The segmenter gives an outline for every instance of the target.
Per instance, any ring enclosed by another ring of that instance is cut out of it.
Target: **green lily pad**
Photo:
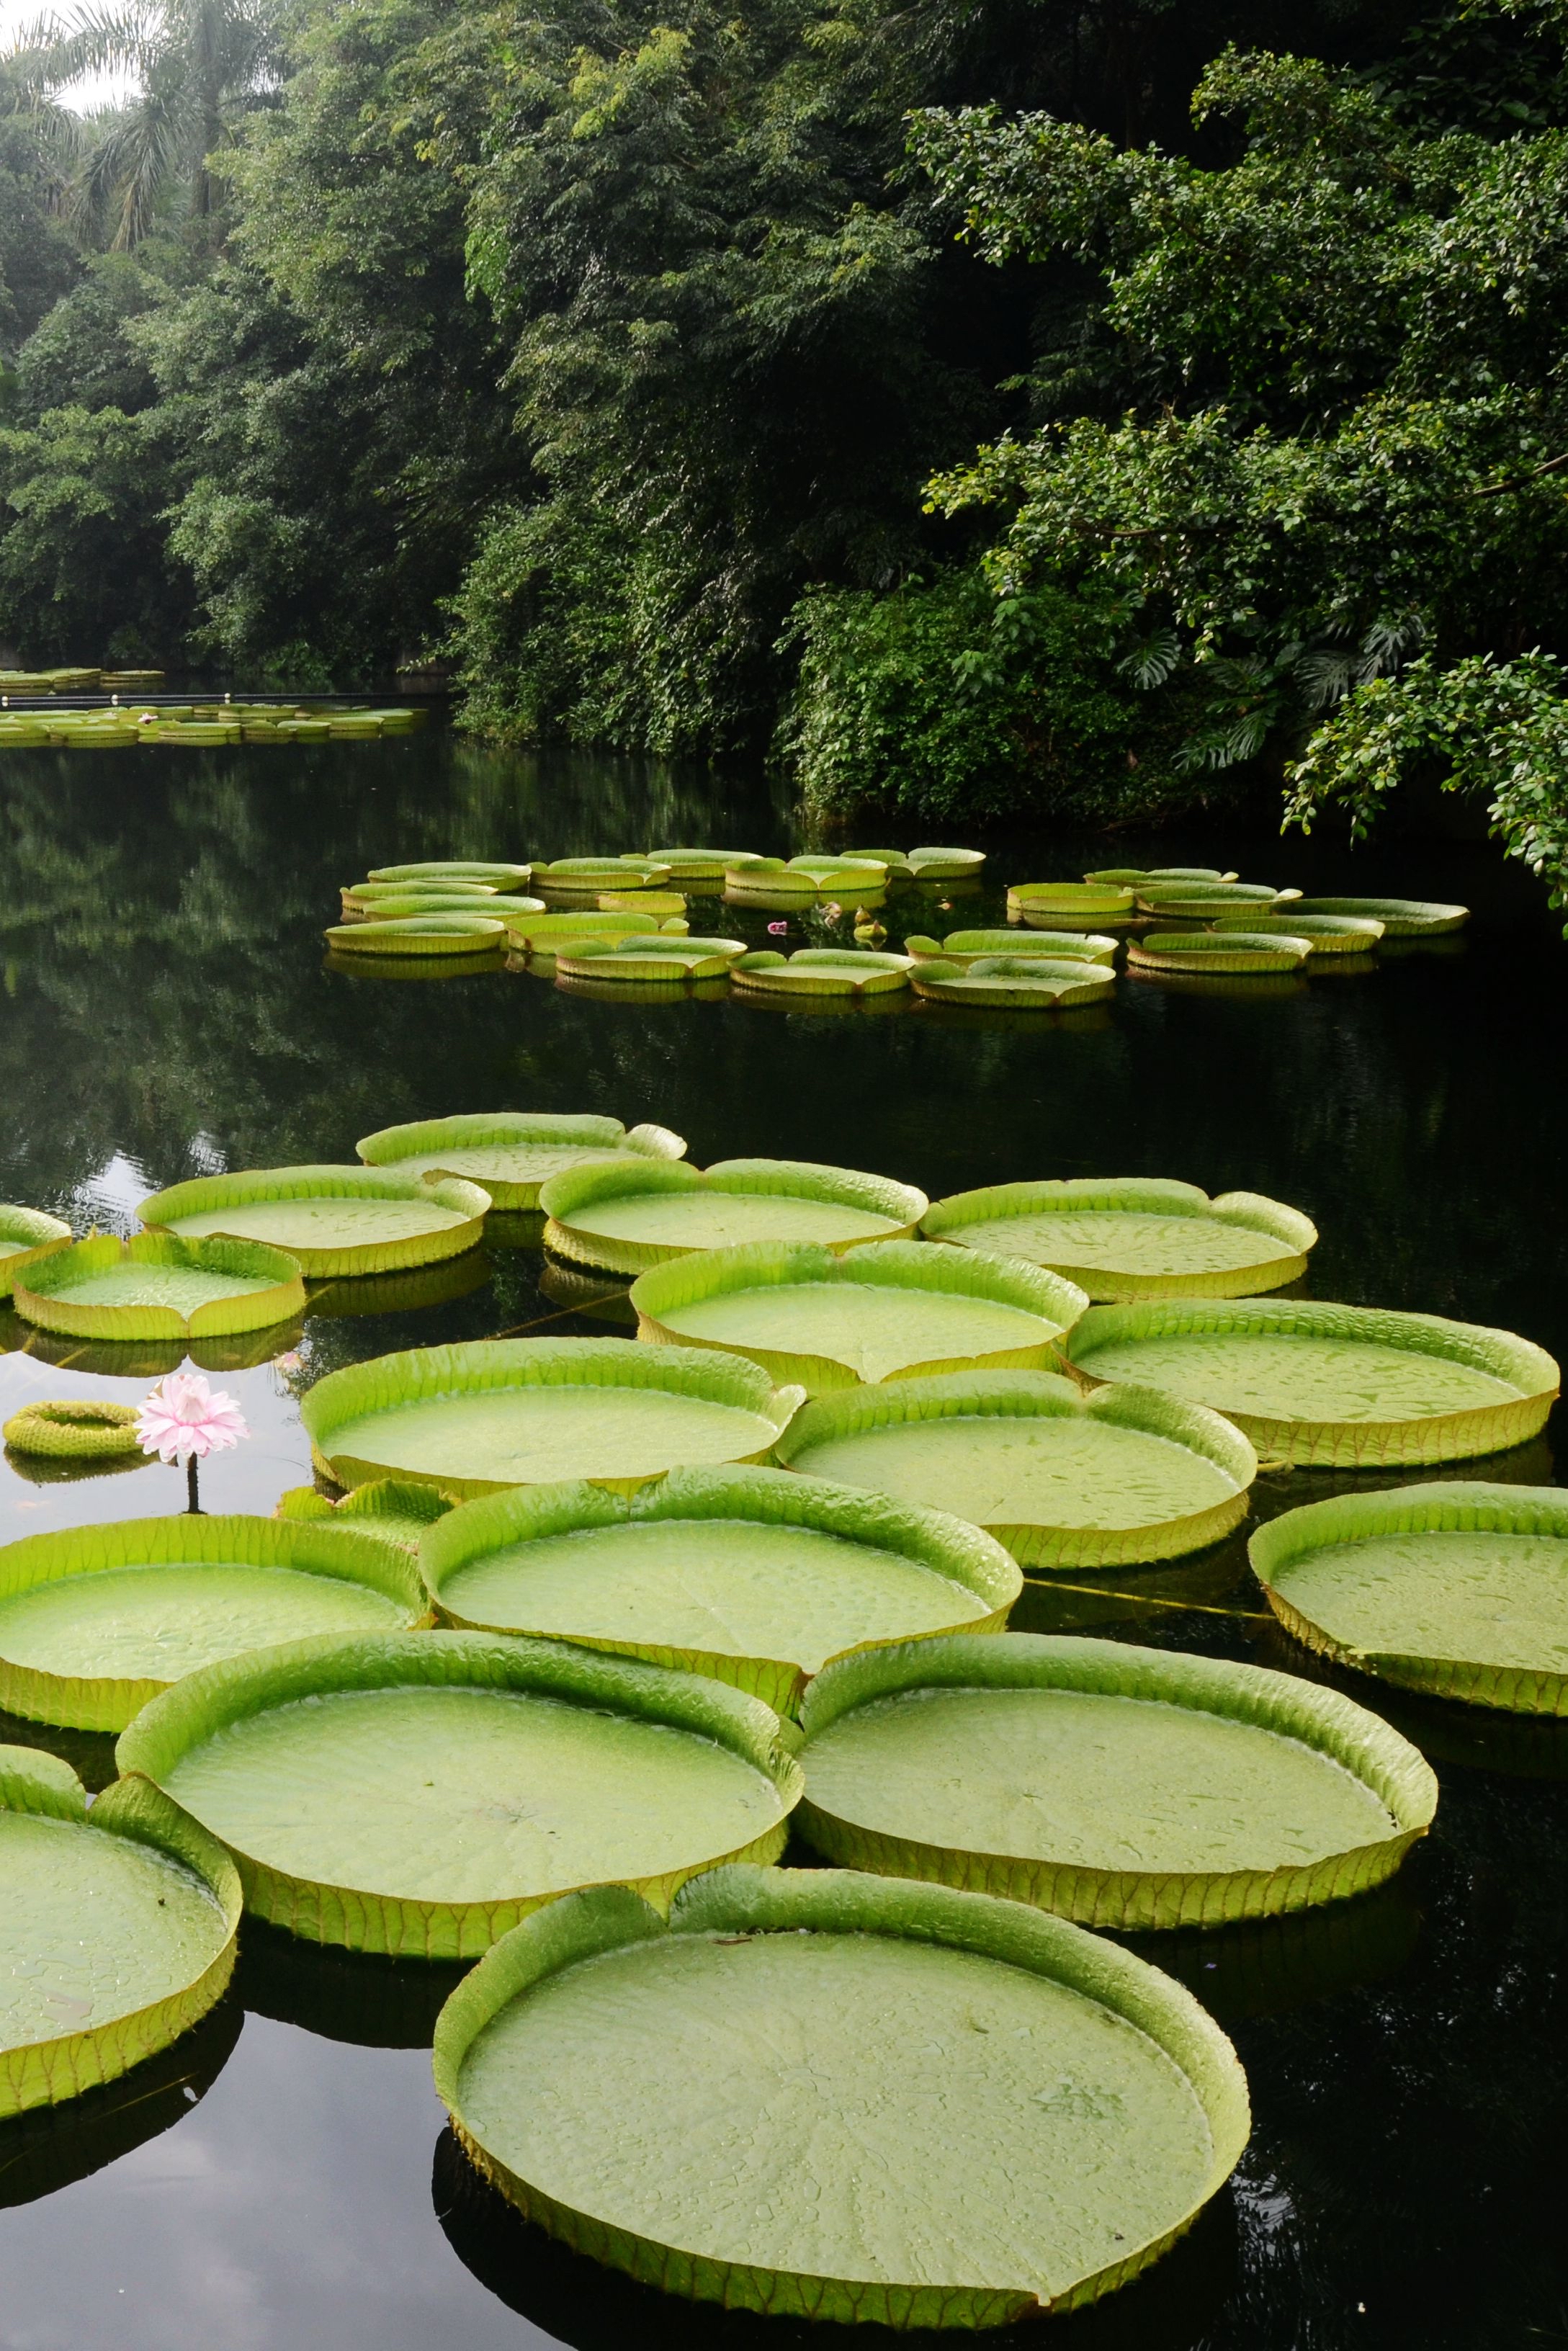
[[[1069,1350],[1075,1366],[1089,1380],[1134,1380],[1222,1412],[1247,1434],[1265,1458],[1310,1467],[1412,1466],[1481,1455],[1523,1442],[1542,1429],[1559,1388],[1559,1366],[1545,1351],[1511,1333],[1432,1316],[1303,1301],[1242,1301],[1232,1303],[1172,1300],[1092,1307],[1073,1332]]]
[[[430,1486],[384,1479],[369,1482],[335,1500],[310,1486],[288,1489],[279,1498],[273,1515],[284,1520],[337,1524],[359,1534],[375,1538],[417,1558],[425,1530],[455,1508],[454,1500]]]
[[[1300,890],[1235,882],[1211,884],[1188,882],[1145,883],[1135,890],[1135,903],[1141,910],[1153,915],[1194,920],[1238,915],[1250,910],[1266,913],[1300,899]]]
[[[1216,931],[1228,934],[1239,929],[1267,937],[1281,933],[1306,939],[1312,957],[1368,955],[1384,935],[1384,925],[1369,918],[1301,914],[1299,905],[1291,905],[1282,914],[1223,916],[1215,922]]]
[[[646,853],[651,862],[667,868],[674,886],[690,891],[695,884],[715,892],[721,890],[727,872],[741,870],[754,862],[762,862],[752,852],[698,848],[680,848],[665,850],[651,850]]]
[[[400,902],[415,893],[432,903],[439,901],[444,907],[482,913],[486,902],[498,894],[496,883],[452,879],[429,881],[368,881],[340,888],[341,909],[346,917],[369,912],[380,904]]]
[[[687,927],[684,920],[663,920],[656,913],[640,910],[593,912],[580,910],[510,918],[507,926],[507,941],[514,951],[536,961],[550,962],[559,951],[593,940],[612,944],[624,938],[684,935]]]
[[[425,1594],[413,1559],[365,1535],[268,1519],[187,1514],[102,1523],[31,1537],[0,1549],[0,1707],[16,1716],[67,1728],[119,1732],[146,1702],[187,1673],[247,1651],[310,1635],[409,1629],[426,1618]]]
[[[525,917],[546,911],[544,900],[525,894],[492,893],[482,893],[420,890],[374,901],[363,908],[363,919],[372,923],[436,914],[454,914],[505,923],[514,917]]]
[[[1521,1714],[1568,1715],[1568,1496],[1561,1489],[1454,1482],[1415,1485],[1389,1492],[1342,1497],[1290,1511],[1258,1531],[1249,1548],[1272,1611],[1293,1635],[1314,1651],[1399,1687]]]
[[[399,883],[449,881],[476,883],[498,890],[526,890],[534,870],[531,864],[486,861],[438,861],[371,868],[369,879],[377,883]]]
[[[859,847],[843,854],[854,863],[863,862],[880,865],[889,879],[903,882],[914,880],[915,869],[910,858],[903,852],[886,849]]]
[[[1132,920],[1135,912],[1133,890],[1125,885],[1065,882],[1016,884],[1007,890],[1008,914],[1038,928],[1097,928],[1110,922],[1120,924]]]
[[[670,870],[651,860],[629,857],[607,859],[596,858],[563,859],[533,866],[532,887],[551,904],[570,906],[573,903],[593,902],[601,891],[637,892],[666,888],[671,879]]]
[[[1123,867],[1092,872],[1083,876],[1087,883],[1137,887],[1145,883],[1235,883],[1239,878],[1236,872],[1209,868],[1181,867],[1146,868]]]
[[[1362,1893],[1389,1878],[1435,1815],[1437,1782],[1418,1750],[1384,1722],[1333,1690],[1256,1667],[1079,1637],[1011,1634],[983,1641],[961,1635],[864,1652],[826,1668],[802,1702],[807,1793],[800,1831],[827,1858],[858,1868],[936,1880],[1037,1905],[1088,1926],[1124,1930],[1218,1925],[1288,1912]]]
[[[1283,930],[1274,934],[1230,928],[1207,932],[1153,931],[1128,944],[1128,965],[1166,971],[1207,974],[1248,974],[1289,973],[1304,962],[1312,950],[1306,937]]]
[[[731,984],[745,990],[810,997],[814,995],[859,997],[900,990],[910,985],[911,957],[855,949],[801,949],[788,957],[775,951],[758,951],[743,956],[730,966]]]
[[[759,1702],[709,1679],[561,1645],[448,1632],[300,1641],[191,1675],[142,1710],[118,1745],[120,1768],[153,1781],[233,1852],[249,1910],[310,1940],[432,1959],[475,1956],[538,1907],[582,1886],[629,1883],[663,1908],[687,1876],[723,1859],[776,1859],[801,1786],[798,1766],[779,1743],[778,1717]]]
[[[1041,1270],[974,1252],[935,1251],[916,1242],[870,1242],[841,1256],[816,1245],[762,1242],[687,1255],[642,1274],[631,1291],[642,1339],[736,1352],[811,1393],[866,1382],[992,1366],[1032,1366],[1044,1364],[1087,1303],[1080,1289]]]
[[[975,882],[987,863],[986,853],[962,848],[925,845],[915,847],[907,853],[917,880],[925,883],[950,881]]]
[[[509,1935],[453,1992],[435,2028],[434,2082],[470,2158],[525,2214],[580,2250],[668,2292],[786,2318],[973,2328],[1086,2304],[1126,2283],[1177,2239],[1239,2159],[1249,2128],[1245,2080],[1229,2043],[1188,1992],[1131,1953],[1019,1904],[850,1873],[726,1868],[685,1888],[668,1924],[622,1893],[575,1896]]]
[[[716,937],[671,936],[634,936],[619,941],[588,940],[556,951],[557,970],[559,975],[634,983],[671,979],[679,984],[724,976],[737,958],[747,953],[747,942]]]
[[[64,1249],[71,1243],[72,1232],[69,1224],[37,1210],[0,1204],[0,1301],[10,1296],[16,1273],[38,1259]]]
[[[306,1299],[299,1267],[294,1256],[261,1239],[231,1237],[191,1238],[171,1232],[151,1231],[124,1241],[103,1234],[37,1259],[14,1283],[13,1304],[22,1319],[58,1333],[108,1341],[180,1340],[264,1330],[304,1312]]]
[[[1301,1276],[1319,1235],[1312,1222],[1294,1208],[1251,1193],[1228,1193],[1212,1199],[1198,1187],[1168,1178],[1082,1178],[998,1185],[952,1196],[934,1205],[922,1220],[922,1232],[934,1240],[1021,1258],[1072,1280],[1092,1300],[1183,1295],[1225,1298],[1276,1289]]]
[[[873,1489],[901,1503],[948,1510],[987,1529],[1029,1572],[1132,1564],[1179,1556],[1219,1540],[1244,1518],[1258,1460],[1249,1442],[1220,1416],[1150,1387],[1106,1387],[1088,1395],[1056,1374],[1024,1372],[961,1374],[852,1389],[814,1400],[799,1414],[777,1448],[783,1466],[807,1475]]]
[[[148,1228],[190,1238],[213,1236],[268,1243],[289,1253],[307,1275],[317,1278],[387,1272],[439,1262],[477,1246],[491,1200],[487,1192],[460,1178],[422,1183],[406,1173],[360,1166],[320,1165],[240,1171],[183,1182],[141,1201],[138,1212]]]
[[[233,1970],[240,1902],[238,1877],[222,1847],[157,1790],[139,1780],[121,1781],[97,1799],[89,1819],[84,1787],[67,1763],[39,1750],[0,1746],[0,1978],[7,1991],[0,2009],[0,2117],[65,2101],[115,2078],[178,2039],[218,2001]]]
[[[8,1419],[0,1432],[5,1446],[14,1452],[43,1459],[86,1462],[141,1452],[136,1428],[138,1408],[91,1397],[32,1402]]]
[[[450,912],[413,914],[328,926],[323,935],[338,954],[370,956],[448,956],[486,953],[505,942],[506,925],[500,919]]]
[[[728,1464],[766,1458],[801,1397],[799,1388],[778,1389],[759,1367],[731,1356],[684,1348],[651,1349],[627,1340],[486,1341],[385,1356],[331,1374],[307,1393],[300,1409],[319,1471],[344,1486],[357,1486],[382,1477],[417,1479],[466,1499],[516,1486],[582,1479],[625,1492],[677,1467]]]
[[[923,1193],[876,1176],[810,1163],[739,1158],[703,1171],[674,1163],[587,1166],[550,1178],[540,1193],[547,1214],[544,1246],[566,1259],[632,1274],[690,1253],[758,1240],[817,1243],[838,1253],[869,1241],[911,1237],[927,1204]]]
[[[861,902],[868,893],[880,896],[886,885],[886,869],[873,861],[847,855],[835,857],[806,854],[786,860],[761,858],[726,870],[726,893],[736,898],[836,898],[846,904]]]
[[[1391,898],[1302,897],[1296,909],[1302,914],[1359,917],[1380,922],[1389,937],[1429,936],[1457,931],[1469,920],[1469,908],[1456,904]]]
[[[1001,956],[1057,961],[1112,962],[1118,944],[1110,935],[1013,929],[955,931],[941,942],[918,935],[905,936],[905,951],[920,959],[940,958],[967,967],[980,958]]]
[[[764,1469],[680,1471],[627,1499],[580,1483],[517,1491],[470,1503],[430,1531],[421,1551],[425,1580],[444,1621],[469,1629],[541,1635],[643,1657],[655,1665],[711,1675],[756,1694],[781,1713],[794,1710],[806,1682],[830,1657],[874,1642],[899,1641],[950,1630],[999,1632],[1022,1586],[1019,1570],[1002,1549],[979,1531],[937,1512],[903,1509],[866,1494]]]
[[[567,1170],[584,1166],[674,1161],[685,1158],[685,1140],[657,1125],[644,1124],[628,1130],[617,1120],[593,1115],[498,1112],[456,1116],[393,1126],[361,1138],[355,1147],[362,1162],[428,1182],[433,1177],[458,1176],[481,1185],[498,1211],[537,1208],[543,1182]]]
[[[1101,1001],[1114,995],[1115,975],[1107,965],[1082,960],[1058,962],[1036,956],[977,957],[964,966],[943,958],[916,960],[910,977],[915,992],[927,999],[1023,1009],[1051,1010]]]

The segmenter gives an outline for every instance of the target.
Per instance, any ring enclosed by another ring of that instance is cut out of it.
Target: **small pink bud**
[[[788,923],[782,919],[769,923],[767,926],[768,931],[770,935],[785,935],[788,931]]]

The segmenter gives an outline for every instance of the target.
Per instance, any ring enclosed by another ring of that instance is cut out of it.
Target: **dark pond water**
[[[698,1163],[745,1153],[831,1160],[910,1179],[933,1194],[1013,1176],[1154,1172],[1283,1196],[1320,1222],[1314,1293],[1502,1323],[1568,1355],[1568,1223],[1563,1215],[1568,953],[1533,882],[1487,847],[1408,838],[1359,852],[1195,826],[1149,841],[1031,836],[993,845],[998,883],[1140,858],[1237,865],[1266,880],[1465,900],[1477,919],[1453,951],[1386,955],[1376,969],[1239,996],[1124,981],[1113,1005],[1050,1020],[904,1009],[833,1017],[721,1003],[604,1004],[517,972],[402,982],[326,970],[320,937],[340,884],[374,863],[436,855],[562,855],[707,837],[769,851],[794,846],[787,814],[759,784],[582,760],[491,758],[438,738],[319,752],[9,754],[0,778],[0,1196],[126,1229],[144,1192],[213,1167],[351,1159],[357,1136],[396,1120],[499,1106],[595,1111],[675,1126]],[[1552,1727],[1391,1701],[1370,1684],[1355,1692],[1422,1742],[1443,1782],[1437,1831],[1390,1889],[1274,1928],[1160,1939],[1156,1948],[1233,2032],[1251,2081],[1256,2133],[1235,2182],[1185,2246],[1135,2289],[1044,2339],[1164,2351],[1568,2344],[1563,1978],[1568,1953],[1568,1741]],[[450,1975],[335,1956],[247,1928],[236,1990],[197,2034],[102,2095],[0,2133],[0,2344],[5,2351],[429,2351],[539,2344],[798,2351],[811,2330],[667,2304],[550,2247],[478,2186],[443,2130],[426,2046]],[[309,1472],[294,1391],[350,1358],[537,1324],[560,1333],[612,1328],[566,1311],[536,1253],[509,1248],[442,1275],[428,1295],[319,1293],[285,1365],[213,1359],[256,1434],[208,1471],[207,1506],[263,1511]],[[1308,1667],[1260,1616],[1239,1540],[1176,1568],[1028,1590],[1016,1620]],[[37,1484],[0,1467],[3,1536],[182,1506],[176,1470]],[[85,1392],[135,1399],[166,1364],[44,1351],[0,1322],[0,1413],[35,1396]],[[1552,1481],[1550,1439],[1471,1473]],[[1322,1476],[1265,1479],[1264,1514],[1331,1490]],[[92,1782],[109,1773],[108,1742],[59,1741]],[[995,914],[989,898],[956,904],[943,928]]]

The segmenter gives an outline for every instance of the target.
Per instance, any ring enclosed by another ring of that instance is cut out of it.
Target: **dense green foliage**
[[[11,362],[0,444],[0,629],[25,658],[196,659],[253,680],[358,683],[414,660],[448,659],[476,728],[674,751],[772,742],[821,810],[881,802],[953,820],[1029,805],[1110,819],[1180,806],[1308,755],[1291,787],[1298,814],[1351,799],[1361,816],[1416,765],[1489,783],[1521,848],[1555,871],[1547,813],[1557,694],[1552,624],[1568,566],[1562,325],[1568,287],[1568,78],[1551,6],[1501,0],[1427,16],[1399,0],[1299,6],[1074,0],[767,0],[740,19],[703,0],[574,0],[546,18],[510,0],[165,0],[139,22],[143,96],[67,148],[37,93],[73,59],[131,56],[123,27],[14,62],[0,104],[0,345]]]

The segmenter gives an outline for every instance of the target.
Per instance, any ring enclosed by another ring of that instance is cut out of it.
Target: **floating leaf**
[[[1416,1748],[1348,1698],[1300,1678],[1239,1663],[1075,1637],[1012,1634],[984,1641],[961,1635],[867,1651],[830,1666],[807,1692],[802,1709],[807,1796],[799,1824],[826,1857],[852,1867],[930,1879],[1037,1905],[1085,1925],[1124,1930],[1216,1925],[1291,1911],[1362,1893],[1389,1877],[1434,1817],[1437,1782]]]
[[[973,2328],[1089,2303],[1137,2275],[1183,2232],[1239,2159],[1249,2128],[1245,2080],[1229,2042],[1180,1985],[1113,1944],[1014,1903],[850,1873],[730,1868],[713,1872],[684,1890],[664,1924],[625,1893],[582,1896],[552,1907],[507,1938],[455,1991],[435,2029],[435,2084],[468,2155],[526,2214],[572,2246],[666,2291],[786,2318]]]
[[[118,1745],[120,1767],[152,1780],[232,1850],[250,1911],[309,1939],[411,1957],[471,1958],[540,1905],[581,1886],[628,1883],[663,1908],[687,1876],[723,1859],[776,1859],[801,1786],[798,1767],[780,1744],[779,1718],[758,1701],[713,1681],[564,1645],[447,1632],[297,1642],[193,1674],[143,1709]]]
[[[919,958],[937,957],[967,967],[978,958],[998,956],[1110,963],[1114,957],[1118,942],[1107,935],[1009,929],[955,931],[941,942],[917,935],[905,937],[905,951]]]
[[[124,1241],[103,1234],[34,1259],[13,1287],[16,1311],[25,1320],[58,1333],[106,1341],[183,1340],[267,1330],[305,1311],[305,1292],[297,1257],[261,1239],[230,1237],[190,1238],[172,1232],[151,1231]]]
[[[526,890],[534,869],[530,864],[478,861],[437,861],[372,868],[369,879],[377,883],[399,883],[447,881],[469,882],[501,890]]]
[[[582,1483],[524,1489],[470,1503],[430,1531],[422,1549],[423,1571],[444,1620],[465,1628],[548,1636],[641,1656],[657,1665],[711,1675],[759,1696],[781,1713],[794,1710],[805,1683],[831,1656],[867,1645],[952,1630],[999,1631],[1022,1582],[1006,1552],[978,1530],[938,1512],[904,1509],[868,1494],[764,1469],[679,1471],[627,1499]]]
[[[801,949],[788,957],[774,951],[758,951],[743,956],[729,967],[732,985],[745,989],[810,997],[814,995],[859,997],[901,990],[908,986],[912,964],[910,956],[847,948],[843,949]]]
[[[736,960],[747,952],[746,942],[716,937],[668,936],[633,936],[618,942],[587,940],[570,947],[558,946],[556,959],[558,974],[632,983],[669,980],[678,984],[725,976]]]
[[[278,1499],[274,1516],[287,1520],[334,1523],[382,1541],[416,1557],[426,1529],[455,1508],[454,1499],[427,1486],[386,1479],[369,1482],[334,1501],[312,1486],[288,1489]]]
[[[868,1243],[841,1256],[817,1245],[761,1242],[686,1255],[643,1273],[631,1291],[643,1339],[733,1351],[813,1393],[854,1384],[990,1366],[1034,1366],[1051,1359],[1054,1343],[1084,1310],[1084,1292],[1059,1277],[1013,1260],[893,1241]]]
[[[1288,973],[1305,961],[1312,951],[1312,942],[1285,929],[1275,934],[1228,928],[1208,932],[1152,931],[1128,944],[1129,967],[1143,966],[1155,970],[1203,974],[1252,974]]]
[[[1109,923],[1123,924],[1134,919],[1134,891],[1124,885],[1064,883],[1017,883],[1007,890],[1007,907],[1009,916],[1038,928],[1099,928]]]
[[[84,1461],[110,1458],[141,1451],[136,1429],[138,1407],[89,1397],[33,1402],[8,1419],[0,1432],[6,1447],[16,1452],[42,1458]]]
[[[1301,1276],[1318,1237],[1315,1226],[1297,1210],[1258,1195],[1237,1191],[1210,1199],[1199,1187],[1171,1179],[1131,1177],[1119,1179],[1082,1178],[997,1185],[951,1196],[928,1209],[921,1230],[931,1239],[1025,1259],[1063,1275],[1096,1300],[1181,1295],[1225,1297],[1276,1289]]]
[[[722,1162],[703,1173],[685,1165],[637,1163],[628,1157],[622,1163],[584,1167],[553,1177],[541,1188],[541,1204],[548,1213],[543,1243],[559,1258],[632,1274],[689,1253],[756,1240],[814,1242],[838,1252],[868,1241],[913,1236],[927,1204],[923,1193],[876,1176],[810,1163],[751,1158]]]
[[[406,1174],[361,1166],[319,1165],[238,1171],[180,1183],[141,1202],[138,1212],[149,1228],[190,1238],[214,1236],[268,1243],[291,1254],[305,1273],[317,1278],[386,1272],[438,1262],[476,1247],[491,1201],[487,1192],[460,1178],[422,1183]]]
[[[1298,905],[1292,905],[1282,914],[1222,916],[1213,926],[1221,935],[1243,929],[1255,936],[1270,937],[1281,933],[1306,940],[1312,956],[1365,956],[1385,935],[1382,923],[1366,918],[1301,914]]]
[[[1301,891],[1291,887],[1281,891],[1270,885],[1238,883],[1208,884],[1186,882],[1145,883],[1135,890],[1135,904],[1145,913],[1167,918],[1203,920],[1244,913],[1250,908],[1263,914],[1301,899]]]
[[[1250,1443],[1220,1416],[1150,1387],[1112,1386],[1088,1395],[1056,1374],[1024,1372],[962,1374],[847,1390],[814,1400],[799,1414],[777,1448],[782,1464],[810,1476],[874,1489],[903,1503],[949,1510],[988,1530],[1030,1573],[1084,1565],[1111,1566],[1176,1557],[1216,1541],[1243,1519],[1258,1461]]]
[[[1462,927],[1469,919],[1469,908],[1456,904],[1373,897],[1302,897],[1295,909],[1303,914],[1355,917],[1381,922],[1388,937],[1421,937],[1450,933]]]
[[[70,1226],[59,1218],[25,1207],[0,1204],[0,1301],[9,1296],[17,1273],[37,1259],[68,1247],[73,1238]]]
[[[1521,1443],[1542,1429],[1560,1386],[1559,1366],[1544,1350],[1511,1333],[1433,1316],[1304,1301],[1242,1301],[1232,1304],[1164,1301],[1092,1308],[1077,1327],[1068,1347],[1075,1367],[1089,1380],[1135,1380],[1222,1412],[1249,1435],[1265,1458],[1312,1467],[1410,1466],[1480,1455]]]
[[[1239,876],[1234,872],[1223,872],[1218,869],[1186,867],[1143,868],[1124,867],[1090,872],[1084,878],[1089,884],[1131,886],[1135,892],[1139,885],[1189,883],[1235,883]]]
[[[331,925],[323,934],[332,949],[341,955],[371,956],[447,956],[486,953],[505,943],[506,927],[500,919],[455,913],[432,913]]]
[[[355,1147],[361,1161],[420,1179],[456,1176],[480,1184],[499,1211],[537,1208],[542,1183],[570,1168],[611,1164],[677,1161],[685,1157],[686,1142],[661,1126],[643,1124],[628,1131],[618,1120],[587,1114],[557,1114],[501,1112],[462,1115],[390,1127],[362,1138]]]
[[[1107,965],[1082,960],[1056,962],[1038,956],[976,957],[964,966],[940,958],[916,960],[910,977],[916,993],[925,998],[974,1005],[1046,1011],[1098,1002],[1114,995],[1114,974]]]

